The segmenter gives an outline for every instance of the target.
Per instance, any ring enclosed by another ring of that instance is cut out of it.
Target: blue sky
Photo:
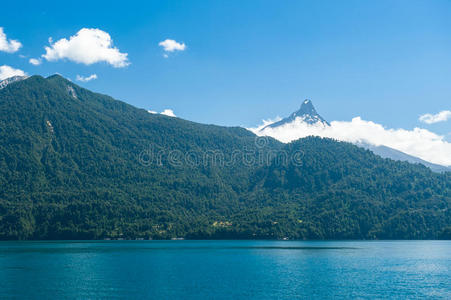
[[[38,1],[4,2],[0,14],[0,24],[8,39],[18,40],[23,46],[15,53],[0,52],[0,65],[7,65],[25,71],[28,75],[39,74],[45,76],[58,73],[91,90],[107,94],[139,107],[159,111],[170,108],[180,117],[198,122],[228,125],[256,126],[264,119],[287,115],[298,108],[305,98],[311,98],[320,114],[328,120],[350,120],[356,116],[393,128],[411,129],[418,126],[446,136],[450,141],[451,121],[432,124],[421,123],[418,119],[421,114],[451,110],[451,1],[236,1],[149,1],[118,3],[95,1]],[[49,46],[49,36],[55,41],[73,36],[82,28],[97,28],[108,33],[121,53],[127,53],[130,66],[116,67],[102,61],[88,65],[64,59],[53,61],[43,60],[41,65],[35,66],[28,62],[29,58],[37,58],[46,53],[43,46]],[[159,43],[167,39],[186,44],[186,49],[165,54]],[[87,76],[96,74],[98,79],[87,82],[76,82],[76,75]]]

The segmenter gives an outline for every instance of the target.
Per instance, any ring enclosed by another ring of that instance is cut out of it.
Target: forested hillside
[[[90,92],[55,74],[48,78],[34,76],[22,81],[11,83],[0,91],[0,239],[87,239],[110,238],[285,238],[312,239],[353,238],[447,238],[451,232],[451,173],[437,174],[422,166],[382,159],[371,152],[346,143],[311,137],[285,145],[269,138],[259,138],[243,128],[205,125],[147,112],[107,96]]]

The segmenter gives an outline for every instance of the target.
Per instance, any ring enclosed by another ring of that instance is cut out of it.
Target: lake
[[[112,298],[199,299],[275,299],[314,298],[318,299],[333,298],[451,298],[451,241],[218,241],[51,241],[47,242],[0,242],[0,298]]]

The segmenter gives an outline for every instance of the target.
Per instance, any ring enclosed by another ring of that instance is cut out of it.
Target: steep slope
[[[248,168],[238,160],[226,168],[219,157],[215,163],[209,156],[204,160],[204,155],[218,152],[224,156],[223,161],[229,161],[233,151],[255,148],[254,136],[245,129],[203,125],[161,115],[154,115],[109,97],[89,92],[58,76],[53,76],[47,79],[37,76],[8,86],[0,91],[0,141],[0,174],[2,210],[6,215],[0,224],[5,226],[1,232],[4,236],[45,237],[77,236],[77,230],[87,235],[101,235],[104,229],[98,226],[99,221],[105,223],[107,228],[122,227],[122,235],[130,222],[134,226],[143,219],[142,230],[160,233],[164,237],[165,229],[160,229],[159,224],[180,222],[177,226],[183,227],[207,212],[217,213],[239,209],[238,194],[247,189]],[[158,211],[156,219],[148,222],[149,210]],[[188,164],[194,156],[199,162]],[[186,208],[182,215],[178,207]],[[270,141],[277,147],[278,142]],[[143,212],[143,205],[148,210]]]
[[[0,239],[164,238],[182,237],[191,238],[436,238],[449,231],[450,181],[449,174],[434,174],[425,167],[381,159],[370,152],[348,144],[316,138],[308,138],[286,145],[269,138],[259,138],[245,129],[199,124],[176,118],[152,114],[107,96],[88,91],[59,76],[45,77],[33,76],[27,79],[9,84],[0,91]]]

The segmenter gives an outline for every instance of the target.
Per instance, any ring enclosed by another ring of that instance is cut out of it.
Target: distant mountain
[[[268,125],[262,129],[262,131],[267,128],[275,128],[286,124],[291,123],[297,119],[308,124],[315,124],[319,123],[325,126],[331,125],[323,118],[317,113],[310,99],[306,99],[302,104],[299,110],[293,113],[289,116],[277,122]]]
[[[312,101],[307,99],[302,104],[300,109],[280,121],[270,124],[261,129],[259,132],[264,134],[266,129],[271,128],[273,129],[297,122],[304,123],[308,125],[327,127],[331,125],[326,120],[319,115],[313,105]],[[435,172],[451,172],[451,168],[431,163],[414,156],[409,155],[401,151],[383,145],[377,146],[363,142],[359,142],[355,145],[370,150],[381,157],[401,161],[406,161],[415,164],[421,164],[429,168]]]
[[[285,145],[271,138],[258,137],[244,128],[205,125],[159,114],[153,114],[107,96],[91,92],[55,74],[47,78],[35,76],[8,84],[0,93],[0,239],[67,239],[140,238],[167,239],[180,237],[192,239],[403,239],[446,238],[451,230],[451,173],[437,174],[423,166],[383,159],[369,151],[351,144],[311,136]]]
[[[25,79],[29,77],[27,76],[13,76],[0,81],[0,89],[1,89],[14,82],[20,81]]]
[[[431,169],[432,171],[441,173],[442,172],[451,172],[451,168],[444,166],[431,163],[414,156],[409,155],[405,153],[389,147],[381,145],[377,146],[366,143],[357,143],[358,146],[365,148],[382,157],[400,161],[405,161],[414,164],[421,164]]]

